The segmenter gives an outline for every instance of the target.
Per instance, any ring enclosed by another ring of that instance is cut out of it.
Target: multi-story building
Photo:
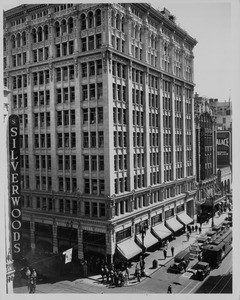
[[[216,111],[210,100],[205,97],[201,97],[196,93],[194,97],[195,113],[196,139],[196,178],[198,190],[196,200],[196,210],[199,222],[203,222],[204,221],[221,208],[221,206],[225,203],[225,199],[220,192],[220,187],[218,183],[217,164],[217,144]]]
[[[212,106],[215,107],[216,111],[216,116],[217,130],[219,131],[223,130],[227,130],[231,131],[232,129],[232,105],[231,101],[219,102],[218,99],[215,99],[211,98],[209,100]]]
[[[116,255],[129,259],[151,246],[176,233],[193,220],[195,212],[194,198],[196,169],[194,139],[195,141],[193,90],[193,49],[197,41],[175,23],[175,19],[166,9],[159,11],[147,4],[58,4],[22,5],[4,12],[4,81],[11,91],[10,100],[10,113],[19,115],[21,134],[21,152],[23,240],[25,248],[48,250],[57,253],[71,247],[75,248],[79,258],[94,254],[101,255],[112,261]]]

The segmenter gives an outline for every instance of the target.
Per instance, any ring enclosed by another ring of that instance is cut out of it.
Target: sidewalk
[[[174,256],[181,251],[187,249],[192,243],[196,242],[196,238],[200,235],[198,230],[197,232],[193,231],[190,236],[189,241],[187,241],[187,237],[185,233],[180,236],[176,237],[176,239],[169,242],[168,249],[167,257],[168,258],[164,259],[163,250],[157,250],[153,252],[146,252],[146,255],[144,259],[145,263],[145,270],[147,277],[141,277],[141,281],[145,279],[152,274],[162,267],[164,267],[169,261],[173,260]],[[137,278],[134,276],[136,263],[134,263],[129,270],[130,274],[130,278],[127,285],[134,285],[138,283]],[[224,221],[227,216],[228,212],[226,212],[218,216],[214,216],[214,225],[216,226],[220,224]],[[98,282],[102,282],[102,280],[101,275],[95,275],[83,280],[85,281],[89,281],[89,283]],[[212,219],[207,223],[202,224],[202,230],[201,235],[211,229]],[[153,260],[158,260],[158,267],[154,269],[153,267]],[[173,257],[170,250],[172,246],[175,248],[174,253]],[[195,223],[194,226],[197,224],[198,227],[200,227],[200,223]],[[103,286],[107,286],[109,285],[103,282]]]

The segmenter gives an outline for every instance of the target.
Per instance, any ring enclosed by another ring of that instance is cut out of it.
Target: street
[[[125,293],[129,294],[133,293],[144,294],[163,293],[167,293],[168,284],[172,284],[172,293],[177,294],[208,293],[214,294],[217,293],[232,293],[232,250],[225,258],[219,268],[211,271],[209,276],[202,281],[191,279],[192,273],[188,272],[181,274],[168,273],[167,270],[172,262],[169,262],[141,282],[132,285],[120,287],[111,286],[106,284],[102,284],[101,281],[87,279],[79,279],[71,281],[68,280],[62,281],[52,284],[47,283],[38,285],[36,291],[37,294],[46,293],[53,293],[57,294],[66,293],[74,293],[81,294],[79,293],[98,294],[110,294],[114,293],[119,294]],[[20,289],[16,289],[14,293],[27,293],[27,287],[23,287]],[[188,269],[196,263],[196,260],[190,262]]]

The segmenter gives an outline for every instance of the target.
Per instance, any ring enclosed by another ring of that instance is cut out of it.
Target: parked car
[[[187,266],[188,266],[189,262],[190,252],[188,250],[184,250],[180,252],[174,257],[174,262],[168,269],[169,272],[180,273],[186,272],[185,271]]]
[[[210,274],[210,268],[209,263],[205,262],[198,262],[195,268],[196,272],[195,270],[194,278],[199,280],[203,280],[204,278]]]

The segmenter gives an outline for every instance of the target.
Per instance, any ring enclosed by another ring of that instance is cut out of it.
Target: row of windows
[[[86,85],[82,85],[82,99],[83,101],[92,100],[100,99],[103,95],[103,86],[102,82],[98,83],[94,83]]]
[[[44,169],[51,170],[51,155],[35,155],[35,166],[36,170],[40,169]]]
[[[105,203],[94,202],[84,201],[84,215],[90,217],[105,217],[106,215],[106,208]]]
[[[82,78],[91,77],[91,76],[100,75],[102,74],[102,60],[98,60],[96,61],[91,61],[87,63],[88,62],[85,62],[81,64],[82,74]]]
[[[75,115],[75,110],[65,110],[63,111],[57,111],[57,126],[62,126],[62,125],[66,126],[71,125],[75,125],[76,118]]]
[[[102,124],[103,122],[103,107],[99,107],[95,108],[83,109],[83,124]]]
[[[127,132],[126,132],[118,131],[120,132],[114,131],[114,147],[127,147]]]
[[[105,191],[105,184],[104,179],[84,179],[84,190],[85,194],[103,195],[104,195]]]
[[[120,155],[114,155],[114,171],[127,170],[128,166],[128,164],[127,155],[122,155],[118,154]]]
[[[58,155],[58,170],[63,170],[68,171],[73,170],[71,171],[76,171],[76,155]]]
[[[96,132],[84,132],[83,135],[83,147],[86,148],[100,148],[104,147],[104,136],[103,131],[98,131]]]
[[[100,156],[95,155],[87,156],[89,155],[84,155],[84,170],[87,171],[104,171],[104,156],[102,155],[98,155]]]

